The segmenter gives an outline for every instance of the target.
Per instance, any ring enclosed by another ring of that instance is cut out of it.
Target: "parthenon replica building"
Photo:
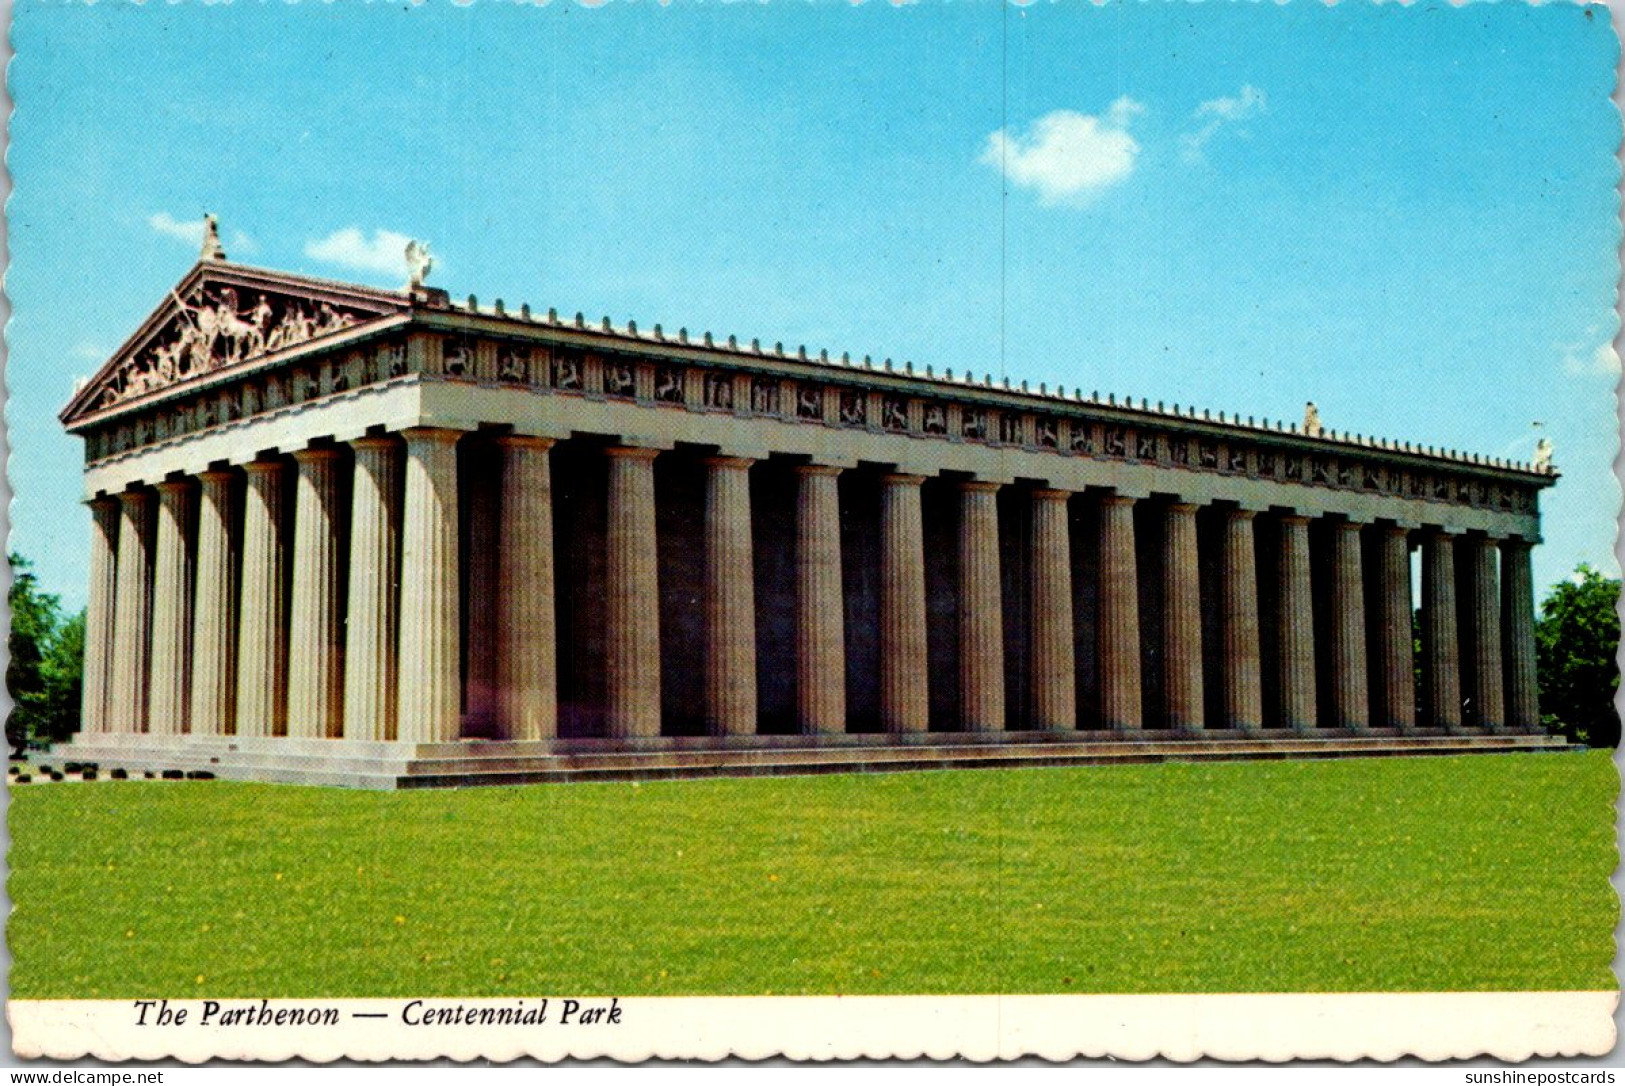
[[[82,730],[67,755],[107,766],[205,771],[224,777],[386,787],[671,774],[794,772],[1187,758],[1503,750],[1561,744],[1541,733],[1537,701],[1530,552],[1539,535],[1538,493],[1557,479],[1545,457],[1527,466],[1323,430],[1313,412],[1293,426],[693,332],[453,300],[425,283],[421,249],[408,288],[385,292],[227,262],[211,228],[202,258],[61,415],[85,444],[85,490],[93,515]],[[1420,579],[1420,662],[1413,651],[1413,554]]]

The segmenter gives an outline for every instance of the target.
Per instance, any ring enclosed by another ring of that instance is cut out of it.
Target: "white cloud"
[[[1611,341],[1603,341],[1587,350],[1586,344],[1590,338],[1563,345],[1563,368],[1566,373],[1577,376],[1594,375],[1619,375],[1621,371],[1621,361]]]
[[[178,220],[167,212],[158,212],[148,217],[148,225],[155,231],[161,234],[190,244],[197,247],[201,246],[204,233],[204,222],[202,218],[184,221]]]
[[[1132,172],[1141,147],[1127,130],[1132,119],[1144,110],[1140,104],[1125,96],[1118,99],[1099,117],[1059,109],[1036,120],[1024,134],[1002,129],[990,134],[980,161],[1001,170],[1012,185],[1034,189],[1043,205],[1083,204],[1100,192],[1126,179]]]
[[[405,249],[410,239],[405,235],[393,231],[374,229],[370,240],[359,227],[351,226],[337,230],[328,236],[306,242],[303,253],[309,258],[355,270],[406,277]]]
[[[185,242],[194,247],[201,247],[206,222],[200,217],[195,220],[179,220],[167,212],[159,212],[149,216],[147,221],[150,228],[160,234]],[[228,254],[248,255],[258,252],[258,245],[242,230],[233,230],[224,243]]]
[[[1243,85],[1236,95],[1212,99],[1202,102],[1192,115],[1192,119],[1199,123],[1199,127],[1181,136],[1182,151],[1186,160],[1199,161],[1208,142],[1227,126],[1240,125],[1267,112],[1267,100],[1264,92],[1250,85]],[[1239,134],[1246,135],[1246,129],[1238,129]]]

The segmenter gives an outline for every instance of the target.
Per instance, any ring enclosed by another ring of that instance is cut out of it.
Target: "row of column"
[[[458,738],[461,701],[456,431],[417,429],[352,442],[355,470],[345,517],[337,448],[297,451],[291,547],[285,534],[283,460],[247,464],[241,528],[232,511],[233,473],[218,470],[158,484],[156,494],[140,489],[94,502],[85,684],[85,730],[434,742]],[[1311,600],[1309,518],[1280,516],[1275,668],[1281,727],[1415,727],[1409,534],[1403,526],[1377,525],[1376,569],[1367,571],[1360,524],[1335,522],[1330,615],[1317,615]],[[1423,537],[1424,669],[1429,723],[1459,728],[1466,697],[1480,725],[1524,729],[1537,724],[1529,544],[1427,532]],[[1206,719],[1197,505],[1176,501],[1162,506],[1163,718],[1174,729],[1265,727],[1255,513],[1241,508],[1224,512],[1219,571],[1220,721]],[[519,740],[552,737],[557,727],[552,500],[548,439],[499,437],[501,475],[492,677],[498,734]],[[608,448],[605,614],[605,712],[611,738],[660,735],[660,643],[653,448]],[[704,521],[704,711],[712,733],[739,736],[757,730],[756,638],[749,458],[707,458]],[[798,725],[808,735],[845,732],[845,645],[838,468],[812,464],[797,467],[794,623]],[[929,671],[921,475],[883,475],[880,514],[880,718],[887,732],[927,731]],[[998,484],[969,480],[960,485],[957,682],[965,731],[1004,730],[1006,702]],[[1032,499],[1030,646],[1034,728],[1062,731],[1077,727],[1070,493],[1038,488]],[[1099,502],[1098,698],[1103,727],[1130,730],[1144,725],[1136,498],[1110,493]],[[1459,637],[1456,560],[1473,563],[1470,637]],[[1319,720],[1315,642],[1328,636],[1331,719]],[[1367,660],[1367,598],[1380,606]]]

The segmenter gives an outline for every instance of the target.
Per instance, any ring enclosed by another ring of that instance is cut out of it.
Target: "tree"
[[[1621,725],[1614,699],[1619,680],[1616,657],[1621,630],[1616,609],[1621,584],[1582,563],[1571,580],[1555,585],[1542,602],[1536,627],[1537,663],[1542,718],[1548,730],[1595,747],[1614,747],[1620,743]]]
[[[6,726],[7,742],[19,756],[29,743],[65,739],[78,727],[84,644],[84,612],[64,619],[59,597],[40,591],[31,561],[12,553],[8,558],[13,580],[8,595],[11,623],[6,681],[14,706]]]

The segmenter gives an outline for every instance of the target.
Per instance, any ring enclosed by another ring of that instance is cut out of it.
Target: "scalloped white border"
[[[137,1027],[133,1000],[20,1000],[7,1006],[15,1053],[24,1058],[127,1060],[383,1060],[565,1058],[805,1059],[910,1058],[989,1060],[1034,1056],[1054,1061],[1083,1057],[1249,1060],[1463,1059],[1484,1055],[1510,1061],[1542,1056],[1601,1055],[1614,1047],[1617,992],[1479,992],[1475,993],[643,998],[620,999],[621,1025],[560,1025],[556,997],[543,1026],[409,1026],[401,1020],[409,999],[274,1000],[270,1007],[335,1007],[341,1016],[337,1027]],[[435,1007],[512,1007],[516,999],[426,999]],[[180,1000],[170,1006],[191,1009],[190,1022],[199,1019],[203,1000]],[[352,1019],[356,1011],[388,1014],[384,1019]],[[220,1000],[234,1006],[259,1000]]]

